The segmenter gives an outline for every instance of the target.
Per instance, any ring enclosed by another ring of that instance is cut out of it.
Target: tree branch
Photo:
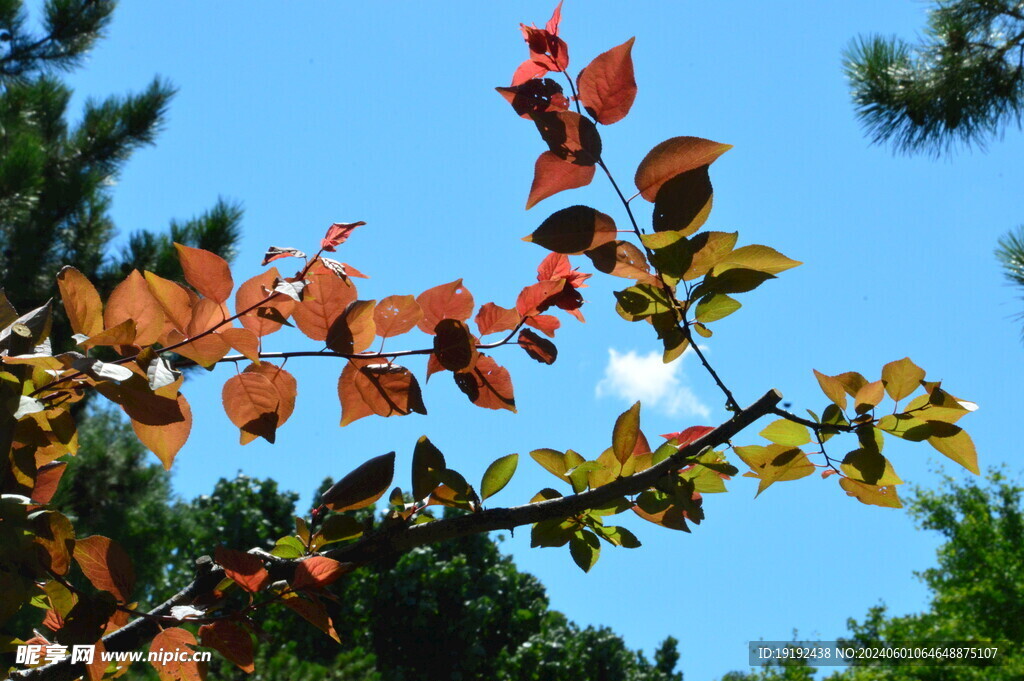
[[[553,518],[567,517],[610,502],[618,497],[637,494],[651,487],[663,476],[686,465],[687,461],[707,448],[722,445],[760,418],[771,413],[783,396],[776,390],[771,390],[747,408],[736,413],[727,421],[699,439],[685,446],[662,462],[638,474],[618,480],[589,491],[560,498],[509,508],[497,508],[413,526],[399,526],[381,531],[352,544],[327,551],[320,554],[338,561],[363,564],[388,556],[406,552],[416,547],[440,542],[468,535],[513,528]],[[102,638],[105,649],[111,652],[126,652],[134,650],[153,638],[161,630],[154,618],[168,615],[174,606],[189,604],[196,598],[212,590],[224,577],[223,570],[206,557],[197,560],[197,575],[193,582],[143,617]],[[11,674],[11,681],[71,681],[86,673],[82,663],[71,664],[67,658],[61,661]],[[272,561],[271,574],[276,579],[293,570],[301,559]]]

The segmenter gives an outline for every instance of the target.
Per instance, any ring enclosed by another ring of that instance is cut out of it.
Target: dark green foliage
[[[1015,0],[939,0],[931,10],[921,43],[911,45],[899,39],[876,36],[858,38],[845,53],[845,66],[858,115],[874,142],[892,142],[896,149],[906,152],[929,150],[937,154],[958,144],[982,146],[1009,124],[1020,124],[1024,106],[1024,8]]]
[[[148,269],[166,278],[182,278],[172,241],[211,250],[230,260],[237,242],[242,211],[238,206],[220,199],[212,210],[184,223],[171,222],[170,234],[143,231],[132,235],[119,257],[112,257],[107,248],[116,231],[109,214],[112,184],[135,149],[152,144],[164,121],[174,88],[158,78],[140,93],[86,102],[78,125],[68,123],[71,92],[52,72],[75,66],[101,36],[116,3],[106,0],[48,0],[43,10],[43,36],[27,32],[27,20],[20,0],[1,0],[0,9],[0,286],[16,309],[23,313],[56,296],[55,275],[64,264],[72,264],[96,284],[103,298],[133,268]],[[70,329],[58,305],[53,336],[60,350],[69,349]]]

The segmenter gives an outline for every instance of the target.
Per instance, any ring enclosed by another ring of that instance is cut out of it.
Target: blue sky
[[[798,410],[825,406],[811,371],[878,373],[884,363],[907,355],[981,410],[964,421],[986,466],[1006,462],[1013,473],[1022,470],[1010,427],[1021,365],[1016,292],[1004,284],[991,252],[999,235],[1022,221],[1024,138],[1014,130],[988,149],[941,160],[900,157],[867,142],[854,118],[840,65],[840,50],[859,32],[913,35],[923,23],[925,4],[915,2],[569,2],[562,23],[574,73],[597,54],[634,36],[638,97],[629,118],[602,130],[606,162],[625,186],[648,148],[668,137],[692,134],[736,145],[712,167],[716,204],[707,227],[740,231],[740,243],[765,243],[806,264],[742,297],[743,310],[719,323],[706,353],[744,404],[777,386]],[[330,222],[365,220],[339,257],[374,277],[360,284],[361,298],[412,293],[462,276],[477,301],[511,305],[520,287],[531,282],[543,250],[519,240],[557,208],[582,202],[627,221],[607,182],[553,197],[524,212],[535,157],[544,149],[532,125],[516,117],[492,88],[506,84],[527,53],[517,23],[546,22],[555,3],[360,3],[179,0],[173,3],[122,3],[106,40],[69,80],[83,98],[141,89],[157,73],[180,88],[157,146],[137,152],[114,191],[114,216],[124,233],[200,213],[221,196],[243,202],[246,212],[237,281],[256,272],[268,244],[312,250]],[[745,666],[748,639],[834,638],[845,633],[845,620],[884,600],[897,614],[923,609],[926,594],[911,572],[931,565],[937,538],[915,530],[906,513],[861,505],[818,476],[775,486],[755,500],[756,483],[739,477],[725,494],[706,498],[706,522],[688,536],[625,519],[645,544],[639,551],[607,550],[591,574],[580,573],[563,549],[530,550],[526,528],[503,545],[549,588],[552,604],[582,624],[607,624],[647,652],[669,633],[679,639],[687,679],[706,680]],[[413,442],[426,433],[472,482],[498,455],[521,452],[520,474],[493,502],[517,505],[554,481],[524,455],[535,447],[573,448],[593,458],[608,445],[614,417],[637,399],[644,400],[643,427],[650,436],[724,418],[721,396],[691,356],[666,369],[647,359],[658,344],[647,325],[628,325],[614,313],[611,292],[627,282],[595,277],[586,291],[586,325],[564,319],[556,365],[541,367],[511,347],[496,356],[514,375],[519,414],[473,408],[443,375],[425,386],[429,417],[365,419],[340,430],[335,384],[342,366],[321,359],[289,362],[300,383],[297,411],[272,447],[260,441],[242,448],[219,403],[228,366],[187,386],[197,424],[174,466],[174,488],[186,498],[209,491],[216,480],[240,470],[309,495],[324,476],[339,477],[370,455],[398,451],[398,484],[407,484]],[[963,476],[926,446],[889,445],[886,451],[905,481],[935,487],[935,467]],[[270,350],[313,347],[285,334],[268,338]],[[754,428],[738,444],[760,443]]]

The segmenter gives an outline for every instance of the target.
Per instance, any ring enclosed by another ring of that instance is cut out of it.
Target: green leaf
[[[740,309],[741,303],[724,293],[710,294],[701,298],[696,308],[695,315],[696,320],[703,323],[710,323],[721,319]]]
[[[414,449],[412,467],[412,486],[414,499],[419,501],[427,498],[438,485],[437,472],[446,469],[446,463],[443,455],[437,447],[425,436],[421,436],[417,441]]]
[[[713,334],[713,332],[703,324],[699,322],[693,322],[692,327],[701,337],[706,338],[710,338]]]
[[[489,498],[504,488],[511,479],[516,470],[518,463],[518,453],[513,453],[500,458],[490,464],[483,476],[480,486],[482,500]]]
[[[560,547],[568,543],[579,527],[579,522],[572,518],[563,519],[551,518],[535,523],[531,530],[531,547]]]
[[[810,432],[808,428],[798,423],[793,422],[786,419],[779,419],[770,424],[760,432],[761,436],[770,441],[780,445],[784,445],[792,447],[798,447],[811,442]]]
[[[797,448],[774,444],[766,447],[756,446],[734,447],[734,450],[751,469],[751,475],[760,479],[757,496],[775,482],[796,480],[808,476],[814,472],[815,468],[804,452]]]
[[[564,453],[551,449],[544,448],[530,451],[530,456],[544,468],[565,482],[570,482],[566,474],[569,467],[567,466]]]
[[[744,293],[755,289],[767,280],[775,278],[774,275],[750,269],[728,269],[720,275],[708,275],[701,284],[694,290],[693,295],[707,295],[713,293]]]
[[[569,542],[570,548],[570,552],[574,561],[584,572],[588,572],[596,563],[600,554],[600,541],[594,533],[588,530],[582,529],[573,534]]]
[[[603,470],[604,466],[597,461],[581,462],[567,473],[575,493],[580,493],[588,489],[590,476],[592,474]]]
[[[651,263],[658,272],[677,281],[683,277],[692,264],[693,254],[690,243],[683,233],[678,231],[667,231],[654,234],[646,234],[641,236],[641,241],[652,252]]]
[[[689,281],[705,275],[717,264],[726,258],[735,245],[738,237],[738,232],[729,233],[710,231],[698,234],[690,240],[690,248],[693,253],[691,265],[684,274],[683,279]]]
[[[925,371],[912,362],[908,356],[903,359],[891,362],[885,365],[882,370],[882,380],[885,385],[885,390],[893,400],[898,401],[910,395],[918,388],[925,377]]]
[[[619,305],[623,311],[635,319],[640,319],[661,313],[672,311],[672,303],[663,290],[648,284],[639,284],[614,293]]]
[[[604,516],[615,515],[630,509],[633,505],[624,497],[619,497],[601,506],[590,509],[590,515]]]
[[[713,202],[713,190],[709,177],[707,164],[679,174],[662,184],[656,195],[652,221],[655,232],[664,232],[670,230],[677,230],[687,236],[697,231],[707,221]]]
[[[633,453],[639,436],[640,428],[640,402],[638,401],[618,417],[613,429],[612,445],[615,456],[621,464]]]
[[[557,491],[550,488],[544,488],[531,498],[530,503],[535,503],[554,499],[561,498],[562,494]]]
[[[271,551],[272,555],[285,559],[291,559],[298,558],[304,555],[306,551],[305,547],[297,537],[293,536],[286,536],[277,540],[274,547]]]
[[[637,548],[641,546],[640,542],[632,532],[625,528],[616,526],[597,526],[592,528],[595,533],[601,538],[605,539],[615,546],[621,546],[625,548]]]
[[[774,249],[761,245],[747,245],[731,252],[713,268],[713,274],[717,276],[728,270],[736,268],[744,268],[774,275],[802,264],[783,255]]]
[[[322,537],[321,546],[330,543],[356,538],[362,535],[364,531],[364,525],[351,515],[341,514],[335,514],[326,518],[323,525],[318,534]]]

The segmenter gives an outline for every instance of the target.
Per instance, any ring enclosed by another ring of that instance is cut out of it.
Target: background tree
[[[111,0],[48,0],[42,7],[42,34],[31,31],[22,0],[1,0],[0,5],[0,203],[0,286],[15,309],[25,312],[56,296],[55,276],[62,266],[72,263],[93,280],[104,297],[132,269],[145,269],[178,281],[182,275],[173,246],[173,241],[210,250],[231,260],[239,235],[242,208],[223,199],[202,215],[186,221],[173,221],[165,234],[142,230],[132,234],[115,257],[110,249],[117,232],[109,214],[112,185],[133,152],[154,142],[174,93],[173,87],[157,77],[140,93],[86,102],[77,125],[68,123],[71,91],[56,75],[79,65],[103,34],[117,4]],[[59,308],[54,318],[56,351],[71,348],[66,318]]]
[[[1018,0],[941,0],[930,10],[922,41],[916,44],[877,35],[859,38],[844,54],[845,71],[853,91],[854,109],[874,143],[888,142],[904,153],[924,152],[939,155],[960,145],[981,147],[1011,124],[1020,126],[1024,109],[1024,4]],[[1024,289],[1024,224],[1002,236],[995,252],[1010,283]]]

